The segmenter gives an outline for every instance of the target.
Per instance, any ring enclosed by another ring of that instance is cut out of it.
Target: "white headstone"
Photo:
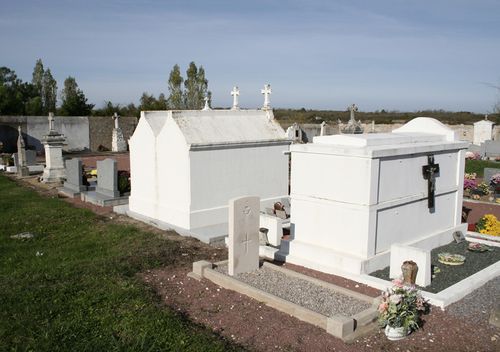
[[[240,92],[237,86],[235,86],[231,92],[231,94],[233,98],[233,104],[231,110],[238,110],[240,109],[239,104],[239,98]]]
[[[261,90],[261,92],[264,96],[264,99],[263,110],[267,110],[270,109],[270,95],[272,92],[270,84],[267,84],[263,87],[265,88]]]
[[[232,276],[241,273],[252,271],[259,268],[259,227],[260,197],[248,196],[229,200],[229,238],[228,273]]]
[[[486,115],[484,120],[479,121],[474,123],[474,127],[473,144],[478,145],[482,145],[480,144],[484,142],[492,139],[493,130],[494,122],[488,120]]]

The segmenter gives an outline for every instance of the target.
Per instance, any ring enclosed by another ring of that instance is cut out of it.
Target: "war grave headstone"
[[[231,276],[246,272],[252,271],[259,268],[259,224],[260,202],[259,197],[241,197],[229,201],[229,217],[228,228],[229,236],[228,245],[229,249],[228,258],[228,272]]]
[[[391,245],[398,243],[426,250],[451,242],[453,232],[460,230],[465,232],[467,224],[461,224],[465,151],[468,144],[458,140],[454,132],[438,121],[430,118],[417,118],[391,133],[338,135],[315,137],[313,144],[303,145],[295,144],[291,146],[292,159],[291,182],[291,239],[283,241],[281,254],[287,262],[338,275],[368,273],[389,266]],[[338,169],[349,170],[347,174],[339,173]]]
[[[63,184],[63,187],[58,190],[60,194],[61,193],[69,197],[74,197],[78,195],[83,191],[87,191],[88,187],[84,184],[83,179],[83,170],[82,161],[78,158],[73,158],[65,161],[66,175],[66,179]]]
[[[55,130],[54,123],[54,117],[53,113],[49,113],[49,130],[47,135],[42,138],[42,143],[44,144],[45,154],[45,161],[46,165],[43,171],[42,182],[48,183],[51,182],[59,182],[66,177],[62,151],[63,147],[66,143],[66,138],[62,134]]]
[[[81,200],[101,206],[110,206],[127,204],[129,195],[128,194],[120,195],[118,188],[118,173],[116,160],[108,159],[97,161],[97,185],[94,191],[81,192]]]

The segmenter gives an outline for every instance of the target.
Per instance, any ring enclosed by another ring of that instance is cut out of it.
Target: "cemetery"
[[[274,118],[270,103],[271,86],[266,85],[262,91],[265,99],[261,109],[241,109],[238,104],[239,92],[236,87],[232,91],[233,107],[227,110],[210,108],[207,101],[203,110],[171,111],[144,111],[133,134],[126,142],[119,126],[119,115],[113,115],[114,128],[110,136],[112,151],[106,154],[69,153],[64,149],[69,139],[55,127],[53,114],[49,114],[47,131],[41,139],[45,149],[44,163],[33,151],[25,149],[24,134],[19,126],[17,152],[12,158],[16,168],[5,167],[6,176],[48,190],[73,205],[90,209],[142,228],[152,225],[170,236],[184,235],[175,252],[170,252],[170,261],[180,260],[183,265],[143,271],[140,275],[171,306],[186,310],[193,319],[201,318],[200,312],[208,310],[214,320],[237,319],[245,305],[252,308],[244,316],[267,315],[267,326],[279,319],[292,319],[290,331],[304,331],[305,327],[319,329],[309,334],[336,346],[360,346],[401,340],[415,346],[430,344],[421,331],[440,333],[440,328],[428,328],[427,322],[455,319],[453,314],[462,314],[464,302],[478,295],[498,294],[500,267],[500,223],[496,216],[497,168],[482,168],[480,173],[466,172],[476,157],[456,132],[433,118],[417,118],[387,133],[366,132],[355,119],[356,105],[350,105],[351,118],[346,125],[335,130],[322,123],[312,140],[304,141],[301,127],[295,124],[285,131]],[[484,334],[490,334],[492,346],[499,338],[494,300],[484,299],[488,321]],[[395,298],[413,303],[402,313],[412,311],[412,319],[401,323],[392,313]],[[45,228],[39,226],[37,231],[26,229],[10,238],[20,241],[36,241]],[[250,331],[242,331],[228,321],[223,328],[245,337]],[[229,298],[245,303],[238,309],[223,303]],[[48,254],[38,249],[36,256],[41,259]],[[478,198],[472,196],[483,189],[485,194]],[[262,333],[270,332],[262,325]]]

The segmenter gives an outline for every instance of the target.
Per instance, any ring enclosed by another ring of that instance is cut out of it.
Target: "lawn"
[[[484,168],[500,168],[500,163],[495,161],[483,160],[466,160],[465,165],[465,172],[468,173],[476,173],[478,178],[479,176],[481,179],[484,175]]]
[[[129,225],[117,225],[86,210],[74,208],[60,199],[43,197],[0,175],[0,351],[11,350],[62,351],[159,351],[219,351],[234,350],[239,348],[163,306],[156,296],[138,277],[137,273],[152,268],[177,264],[181,242],[168,240]],[[35,233],[34,239],[14,239],[10,237],[21,232]]]

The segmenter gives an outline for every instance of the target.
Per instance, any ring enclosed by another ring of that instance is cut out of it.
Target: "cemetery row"
[[[432,118],[417,118],[390,133],[362,134],[354,117],[356,105],[350,106],[351,118],[341,135],[317,135],[311,143],[291,143],[299,136],[293,129],[285,132],[274,118],[269,102],[270,86],[262,90],[266,100],[260,110],[240,110],[236,93],[232,110],[212,110],[206,105],[202,111],[143,111],[137,127],[129,141],[130,155],[130,195],[126,194],[128,185],[120,190],[116,162],[111,159],[97,162],[97,180],[85,178],[81,160],[74,158],[63,163],[62,152],[65,137],[55,130],[49,116],[49,132],[44,138],[46,162],[42,179],[45,183],[65,179],[61,193],[100,205],[115,205],[115,211],[154,225],[216,245],[225,243],[229,250],[228,261],[223,263],[193,263],[193,275],[248,293],[248,287],[239,283],[238,274],[262,272],[258,257],[286,262],[351,279],[379,289],[389,289],[402,295],[412,295],[414,291],[401,284],[394,288],[388,279],[400,277],[402,263],[406,284],[419,286],[424,289],[443,278],[436,270],[433,255],[441,264],[467,267],[456,282],[440,291],[422,293],[429,302],[444,308],[499,274],[498,249],[500,241],[494,236],[469,232],[463,220],[464,170],[468,143],[461,141],[455,132]],[[292,306],[257,288],[254,297],[285,311],[293,311],[300,318],[324,328],[335,336],[348,339],[356,333],[355,328],[372,323],[378,312],[374,308],[338,316],[312,313],[308,308]],[[21,133],[18,148],[18,174],[22,176],[29,174]],[[441,248],[458,251],[451,242],[464,242],[465,238],[472,243],[460,252],[441,252]],[[341,290],[350,300],[367,300],[351,292]],[[499,223],[487,218],[493,223],[484,225],[489,231]],[[124,141],[113,134],[119,145],[124,146]],[[388,269],[389,274],[370,275]],[[217,272],[216,268],[225,266],[225,273]],[[465,249],[472,253],[481,252],[482,256],[469,255]],[[409,328],[415,329],[419,323],[415,321]]]

